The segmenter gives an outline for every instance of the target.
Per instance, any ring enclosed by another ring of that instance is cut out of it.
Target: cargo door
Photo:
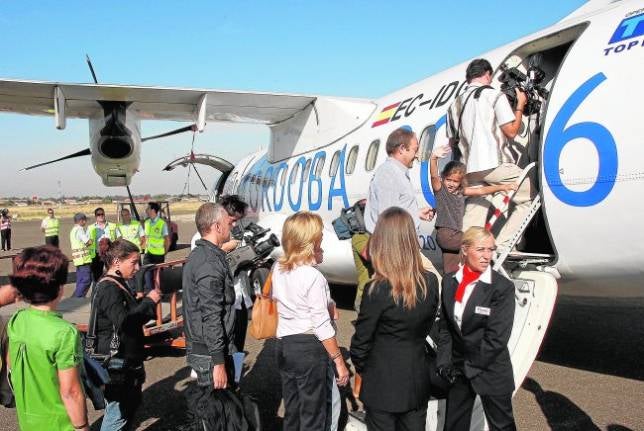
[[[194,168],[203,184],[202,178],[194,165],[199,164],[208,166],[222,173],[221,174],[210,192],[211,198],[219,195],[222,191],[225,183],[228,177],[234,168],[233,164],[222,158],[213,155],[205,154],[191,154],[180,158],[179,158],[169,163],[163,170],[166,171],[171,171],[179,166],[181,167]],[[207,187],[204,182],[204,186]]]

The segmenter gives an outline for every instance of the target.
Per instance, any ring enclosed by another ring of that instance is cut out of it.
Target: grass
[[[55,215],[60,218],[71,218],[75,214],[79,212],[83,212],[89,217],[93,215],[94,209],[100,206],[105,209],[108,220],[115,220],[116,216],[116,203],[110,204],[91,204],[54,206]],[[33,205],[25,207],[8,207],[9,211],[13,218],[13,222],[40,220],[46,217],[48,206],[37,206]],[[199,207],[204,202],[196,201],[184,201],[180,202],[174,202],[170,204],[171,215],[194,214]],[[144,205],[137,204],[137,208],[144,208]],[[145,213],[141,210],[141,217]]]

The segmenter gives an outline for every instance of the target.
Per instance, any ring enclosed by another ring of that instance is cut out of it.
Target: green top
[[[31,308],[17,311],[8,323],[9,350],[11,373],[11,381],[14,391],[19,424],[22,431],[40,431],[44,430],[59,431],[74,430],[60,395],[57,371],[79,366],[83,358],[79,334],[73,325],[62,318],[61,314],[51,311],[43,311]]]

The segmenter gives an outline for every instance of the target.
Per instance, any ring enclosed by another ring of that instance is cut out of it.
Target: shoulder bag
[[[259,340],[270,338],[274,338],[276,334],[278,320],[277,307],[276,301],[272,298],[272,270],[268,275],[263,287],[261,294],[256,297],[253,307],[252,314],[252,319],[249,327],[250,335]]]
[[[103,367],[107,372],[109,376],[109,381],[103,384],[121,385],[127,382],[132,376],[131,371],[126,359],[116,357],[120,347],[119,328],[113,325],[113,330],[112,337],[110,341],[110,354],[100,354],[95,351],[97,345],[96,336],[97,315],[98,311],[95,303],[99,285],[103,281],[108,280],[114,283],[128,295],[132,296],[129,290],[121,283],[117,280],[108,276],[104,276],[96,285],[92,299],[90,319],[88,327],[88,331],[85,337],[84,348],[86,361],[91,360],[95,361]]]

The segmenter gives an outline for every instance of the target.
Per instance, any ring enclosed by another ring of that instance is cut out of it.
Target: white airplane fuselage
[[[644,179],[643,112],[644,88],[641,84],[641,72],[644,68],[644,1],[619,2],[586,17],[575,17],[482,55],[495,69],[493,86],[497,87],[500,64],[526,66],[528,55],[541,52],[546,76],[544,84],[550,93],[538,116],[524,117],[524,137],[515,139],[523,161],[536,161],[538,173],[536,183],[542,202],[540,221],[532,238],[541,236],[539,248],[550,248],[548,266],[556,268],[564,281],[583,282],[589,286],[605,285],[605,281],[641,286],[644,231],[640,225],[644,211],[639,196]],[[339,215],[340,210],[367,196],[368,187],[375,169],[386,159],[385,144],[389,133],[403,125],[412,126],[422,143],[446,144],[445,111],[465,86],[464,77],[468,61],[377,100],[375,112],[356,130],[333,143],[320,143],[317,149],[270,162],[266,151],[260,151],[241,160],[227,178],[222,193],[239,193],[250,205],[249,217],[279,234],[285,217],[299,210],[314,211],[323,217],[325,225],[324,241],[325,259],[321,269],[333,283],[356,283],[350,241],[338,241],[330,222]],[[411,177],[420,206],[435,205],[429,178],[428,161],[423,160],[412,168]],[[440,250],[435,243],[433,222],[421,222],[419,245],[436,264],[440,262]],[[330,171],[333,157],[338,159],[337,172]],[[375,151],[376,160],[367,160],[368,153]],[[435,139],[426,139],[433,130]]]

